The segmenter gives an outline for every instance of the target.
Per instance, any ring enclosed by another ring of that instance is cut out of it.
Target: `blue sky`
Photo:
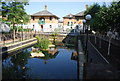
[[[89,7],[91,5],[95,2],[29,2],[29,5],[25,7],[27,13],[31,15],[37,12],[44,10],[44,5],[47,5],[48,7],[48,11],[49,11],[58,16],[59,18],[60,16],[60,20],[62,20],[62,16],[63,17],[69,14],[69,13],[76,14],[80,12],[85,10],[85,6],[87,3]],[[101,5],[104,3],[102,2],[97,2]],[[111,3],[109,2],[104,2],[108,5]]]

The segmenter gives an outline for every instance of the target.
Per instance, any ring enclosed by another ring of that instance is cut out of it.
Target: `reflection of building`
[[[30,21],[31,25],[36,31],[40,31],[49,32],[54,31],[54,29],[58,27],[58,21],[59,17],[53,14],[47,10],[47,6],[45,4],[45,10],[38,12],[32,15],[31,16],[31,20]]]
[[[78,60],[78,53],[76,52],[72,52],[71,59],[72,60]]]

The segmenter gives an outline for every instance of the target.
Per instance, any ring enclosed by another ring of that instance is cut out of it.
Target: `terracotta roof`
[[[74,15],[70,13],[71,14],[69,14],[63,17],[66,18],[64,17],[69,18],[70,18],[74,16]]]
[[[38,12],[32,15],[33,16],[56,16],[58,18],[60,18],[48,11],[49,10],[44,10],[39,12]]]
[[[83,12],[80,12],[73,16],[84,16],[84,12],[86,11],[81,11]]]

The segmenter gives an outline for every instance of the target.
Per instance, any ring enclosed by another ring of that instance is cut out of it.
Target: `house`
[[[84,11],[80,12],[74,15],[72,14],[71,13],[63,17],[63,25],[65,30],[68,29],[82,29],[83,24],[82,21],[84,18]]]
[[[81,30],[81,33],[83,29],[83,25],[82,21],[84,18],[84,12],[86,11],[82,11],[74,15],[72,14],[71,13],[63,17],[63,25],[65,30],[74,29],[75,29],[80,32]],[[86,5],[86,10],[88,7],[88,5]]]
[[[63,17],[63,25],[66,30],[67,28],[70,29],[71,28],[72,29],[74,27],[75,21],[74,15],[70,13],[70,14],[67,15]]]
[[[33,27],[35,31],[39,31],[48,32],[53,32],[55,28],[58,28],[58,19],[60,18],[47,10],[47,6],[46,4],[44,8],[46,8],[42,11],[35,13],[32,15],[31,14],[31,18],[30,22],[32,29]]]

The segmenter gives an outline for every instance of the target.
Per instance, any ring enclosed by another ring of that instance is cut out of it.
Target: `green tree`
[[[28,2],[17,2],[16,0],[12,0],[15,2],[2,2],[2,15],[3,17],[7,17],[7,21],[10,21],[13,27],[13,41],[15,38],[15,26],[16,24],[25,23],[29,21],[29,17],[25,11],[24,6],[28,5]],[[23,20],[23,22],[20,21]]]
[[[96,6],[94,5],[93,5],[87,9],[86,14],[91,14],[92,16],[92,18],[90,22],[91,28],[96,30],[97,31],[101,34],[110,30],[111,30],[112,33],[116,32],[115,31],[119,32],[120,35],[120,14],[119,16],[120,12],[120,1],[116,2],[112,2],[111,5],[110,4],[107,8],[105,4],[103,6],[99,7],[98,11],[93,9],[96,9],[92,6]],[[109,38],[108,52],[108,56],[110,53],[111,40],[113,37],[113,36],[112,34]]]
[[[105,27],[101,29],[104,30],[104,28],[108,31],[110,29],[113,31],[119,27],[117,26],[119,23],[120,18],[119,20],[120,16],[119,17],[120,12],[120,5],[117,4],[120,2],[112,2],[112,3],[109,7],[105,7],[103,6],[99,12],[97,14],[99,18],[101,21],[98,23],[101,23],[101,27]]]

